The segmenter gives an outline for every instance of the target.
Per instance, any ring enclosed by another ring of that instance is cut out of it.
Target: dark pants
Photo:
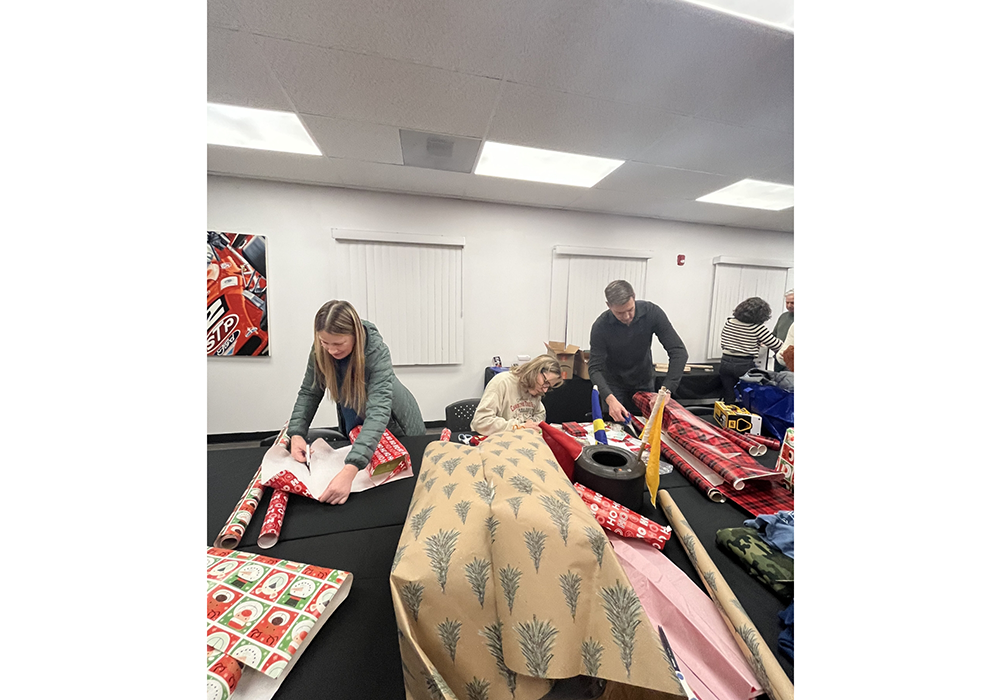
[[[719,371],[724,403],[729,404],[735,403],[735,387],[741,376],[756,366],[754,357],[741,357],[723,354],[721,360]]]

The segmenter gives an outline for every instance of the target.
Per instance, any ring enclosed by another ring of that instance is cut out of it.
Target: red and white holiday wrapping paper
[[[443,428],[440,435],[439,440],[443,442],[447,442],[451,440],[452,431],[447,428]]]
[[[412,475],[411,460],[408,452],[393,434],[389,430],[385,430],[366,469],[372,485],[379,485],[393,479]],[[348,434],[352,443],[356,440],[362,426],[358,425]]]
[[[277,543],[283,523],[288,501],[288,492],[272,489],[271,496],[258,539],[258,546],[265,549],[273,546]]]
[[[239,543],[257,507],[263,492],[261,480],[261,468],[258,469],[223,529],[214,541],[214,546],[230,549],[235,548]],[[279,432],[275,442],[276,444],[283,441],[284,446],[288,444],[287,427],[287,422]]]
[[[223,529],[214,541],[215,546],[229,549],[234,548],[238,545],[256,509],[263,491],[260,477],[262,472],[259,467],[244,493]]]
[[[353,576],[347,572],[254,554],[210,547],[207,551],[207,646],[219,656],[209,653],[209,697],[230,697],[222,693],[211,694],[213,690],[220,691],[220,683],[213,683],[213,675],[223,681],[234,700],[267,700],[271,698],[323,624],[350,592]],[[232,665],[224,657],[243,664],[241,676],[232,673]]]
[[[574,488],[594,515],[600,525],[609,531],[624,537],[629,537],[643,540],[657,549],[662,550],[672,531],[670,527],[660,525],[578,483],[574,483]]]
[[[286,448],[277,442],[265,454],[261,467],[261,483],[272,488],[318,500],[331,481],[345,466],[345,460],[352,447],[348,445],[334,450],[324,439],[316,439],[309,447],[310,458],[308,466],[295,460]],[[352,482],[351,492],[356,493],[370,489],[390,481],[413,476],[409,453],[389,431],[385,432],[367,467],[358,471]],[[361,429],[357,428],[351,432],[352,441]]]
[[[777,466],[779,470],[785,474],[785,479],[786,485],[790,488],[794,489],[794,427],[789,427],[786,431],[782,445]]]

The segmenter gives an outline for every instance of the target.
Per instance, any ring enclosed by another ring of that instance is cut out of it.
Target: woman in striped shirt
[[[740,377],[756,365],[755,361],[761,344],[776,351],[782,347],[782,340],[769,331],[763,324],[771,318],[771,309],[767,302],[758,297],[752,297],[740,303],[733,311],[733,317],[728,318],[721,333],[722,358],[719,372],[722,385],[724,403],[733,404],[735,400],[734,388]]]

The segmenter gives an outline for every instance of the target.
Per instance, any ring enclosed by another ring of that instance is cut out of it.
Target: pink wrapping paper
[[[662,550],[671,533],[671,529],[648,519],[578,483],[574,483],[574,488],[594,515],[600,525],[606,530],[621,536],[640,539],[657,549]]]
[[[258,539],[258,546],[265,549],[274,546],[278,541],[288,503],[288,492],[272,489],[271,498],[265,516]]]
[[[753,673],[714,603],[694,582],[666,557],[632,540],[609,533],[608,537],[618,560],[633,586],[653,627],[662,626],[684,676],[699,700],[748,700],[763,693]]]

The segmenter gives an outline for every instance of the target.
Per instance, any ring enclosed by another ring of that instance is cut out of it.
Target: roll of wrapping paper
[[[444,427],[440,435],[439,440],[443,442],[450,442],[452,433],[450,429]]]
[[[648,519],[612,500],[601,495],[579,483],[573,483],[574,488],[602,527],[623,537],[640,539],[661,551],[672,533],[670,529]]]
[[[258,546],[265,549],[274,546],[278,541],[286,511],[289,494],[282,490],[271,489],[271,496],[257,542]]]
[[[721,503],[726,501],[725,495],[677,453],[667,445],[661,443],[661,455],[666,459],[686,478],[697,488],[703,492],[712,502]]]
[[[594,437],[596,442],[606,445],[608,444],[601,408],[601,401],[598,386],[593,384],[592,395],[592,418]]]
[[[261,470],[259,466],[244,493],[226,524],[214,541],[214,546],[226,549],[235,549],[241,540],[247,526],[252,518],[262,494],[263,488],[260,482]],[[276,438],[274,442],[287,446],[291,439],[287,435],[287,421]]]
[[[767,448],[763,445],[748,438],[743,434],[723,427],[726,437],[740,447],[744,449],[752,456],[759,456],[765,453]]]
[[[723,615],[725,621],[758,680],[772,700],[794,700],[794,687],[721,574],[680,511],[666,490],[660,490],[658,494],[659,503],[673,529],[677,534],[709,594]]]
[[[747,433],[741,433],[746,439],[751,440],[770,449],[780,450],[781,446],[781,441],[776,439],[760,435],[756,435]],[[728,433],[729,429],[722,429]]]

